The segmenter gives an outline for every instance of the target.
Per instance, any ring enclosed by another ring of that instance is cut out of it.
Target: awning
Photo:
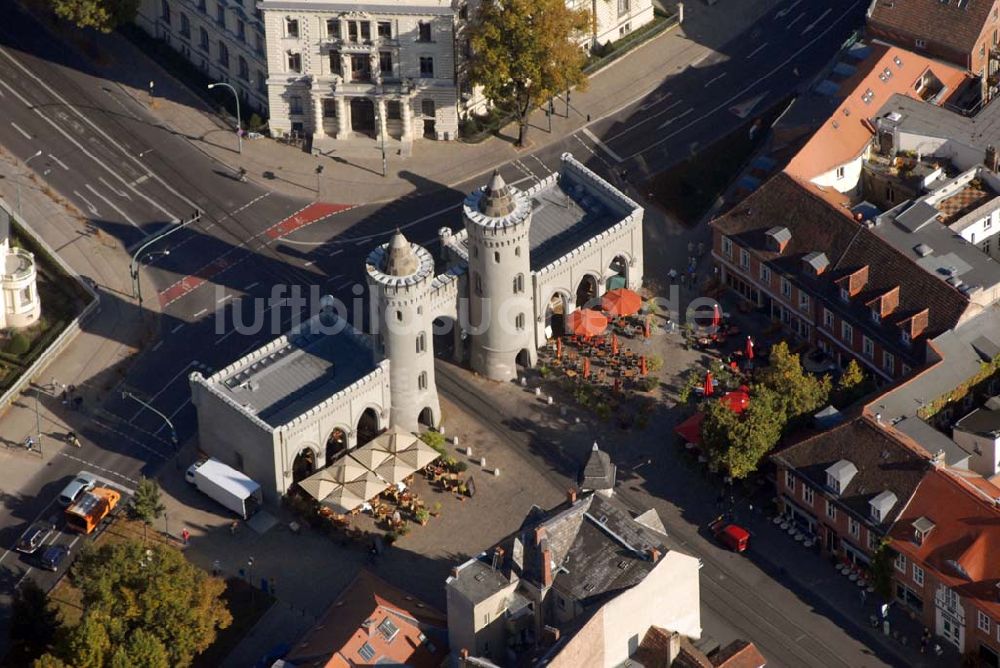
[[[704,412],[697,412],[674,428],[675,433],[687,442],[696,445],[701,445],[701,428],[704,418]]]

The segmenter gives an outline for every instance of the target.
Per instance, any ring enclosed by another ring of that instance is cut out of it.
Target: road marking
[[[246,286],[245,285],[244,291],[248,291],[260,284],[258,283],[260,282],[254,282],[250,284]]]
[[[204,308],[199,311],[192,316],[195,318],[197,318],[205,314],[209,310],[206,308]]]
[[[790,28],[796,24],[797,22],[805,17],[805,13],[803,13],[798,16],[790,22],[787,26],[787,28]]]
[[[832,12],[832,8],[827,8],[825,12],[818,18],[806,27],[801,34],[804,35],[809,32],[830,13]]]
[[[671,92],[666,92],[665,94],[659,95],[655,97],[655,99],[649,101],[638,107],[638,111],[643,111],[656,105],[660,102],[666,100],[674,94]]]
[[[185,326],[185,323],[181,323],[176,326],[172,329],[171,330],[171,334],[175,334],[176,333]]]
[[[597,147],[601,149],[617,162],[621,163],[624,159],[603,142],[599,140],[595,134],[588,128],[584,127],[581,132],[592,140]]]
[[[697,66],[714,54],[714,51],[709,50],[708,52],[691,62],[688,66],[693,68]]]
[[[660,125],[658,129],[661,129],[668,126],[674,122],[681,119],[694,112],[694,108],[689,108],[689,109],[677,116],[669,119]]]
[[[127,214],[119,207],[109,199],[90,185],[85,183],[85,187],[89,190],[96,196],[105,202],[128,222],[136,228],[141,230],[140,226]]]
[[[22,135],[29,140],[32,140],[33,138],[31,135],[11,120],[11,125]]]
[[[162,347],[163,343],[162,339],[152,348],[153,353],[154,352],[158,350]]]
[[[309,267],[313,265],[314,263],[315,262],[311,260],[303,264],[304,267]]]
[[[141,184],[148,180],[149,176],[144,174],[128,184],[133,187]]]
[[[216,304],[220,304],[230,299],[233,296],[228,294],[216,300]]]
[[[683,100],[678,100],[655,113],[647,115],[629,127],[615,134],[605,138],[605,142],[613,141],[618,138],[633,131],[641,125],[657,118],[677,107],[683,104]]]
[[[727,100],[723,101],[715,107],[702,113],[696,118],[655,141],[649,142],[647,146],[627,157],[627,159],[635,158],[666,143],[695,124],[730,106],[735,102],[745,96],[762,82],[779,72],[836,27],[862,0],[856,0],[850,6],[845,8],[843,14],[830,21],[828,25],[818,34],[788,57],[765,74],[746,85],[743,89],[736,92]]]
[[[353,279],[345,282],[335,288],[336,291],[339,291],[355,282]]]
[[[339,254],[343,252],[343,249],[335,249],[328,253],[329,258]]]
[[[782,18],[792,11],[792,10],[802,2],[802,0],[795,0],[790,6],[781,10],[776,13],[776,18]]]
[[[65,170],[69,171],[70,169],[66,164],[53,154],[49,153],[48,156],[50,158],[57,164]]]
[[[768,42],[765,42],[759,46],[747,55],[747,59],[751,58],[768,45]]]
[[[706,88],[713,84],[715,82],[725,77],[727,73],[725,72],[724,72],[711,79],[704,84],[705,89]]]
[[[98,177],[98,180],[110,190],[118,196],[126,199],[131,200],[131,198],[126,192],[118,190],[109,183],[102,177]]]
[[[85,203],[88,209],[92,215],[96,216],[100,215],[96,207],[80,193],[76,189],[72,192],[80,199]]]

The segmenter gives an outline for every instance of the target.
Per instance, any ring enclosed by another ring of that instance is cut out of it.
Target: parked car
[[[67,558],[70,553],[70,548],[65,545],[53,545],[46,548],[41,555],[39,559],[39,566],[43,568],[54,572],[58,570],[63,561]]]
[[[33,554],[41,547],[44,542],[51,534],[55,527],[51,522],[36,522],[29,527],[22,535],[18,542],[16,547],[17,551],[27,554]]]
[[[58,497],[59,502],[63,507],[68,507],[75,503],[84,492],[88,492],[94,489],[98,482],[96,475],[85,471],[80,471],[74,479],[69,483],[65,487]]]
[[[731,522],[720,516],[708,526],[718,541],[728,548],[738,553],[742,553],[747,549],[750,536],[749,532],[745,529]]]

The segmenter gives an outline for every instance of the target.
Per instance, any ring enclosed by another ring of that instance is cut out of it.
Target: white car
[[[77,475],[64,489],[60,494],[58,498],[60,504],[65,507],[69,507],[85,492],[91,491],[98,484],[98,478],[94,474],[84,471],[80,471]]]

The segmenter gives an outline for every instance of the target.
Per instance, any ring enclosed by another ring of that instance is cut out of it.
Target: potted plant
[[[435,502],[432,507],[432,509],[430,512],[431,516],[436,517],[440,516],[442,505],[440,502]]]
[[[430,517],[430,512],[425,508],[421,507],[416,510],[414,514],[415,519],[423,526],[426,525]]]

